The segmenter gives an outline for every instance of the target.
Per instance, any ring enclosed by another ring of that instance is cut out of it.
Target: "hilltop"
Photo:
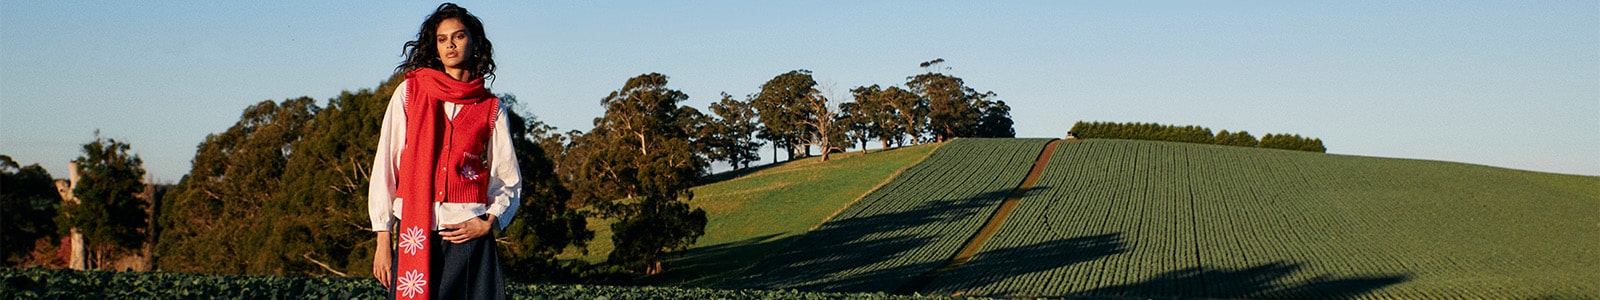
[[[1532,172],[1458,163],[1148,141],[1094,140],[1060,143],[1048,157],[1041,157],[1046,139],[962,139],[942,144],[926,158],[855,201],[819,202],[780,187],[807,186],[830,176],[811,176],[761,181],[760,171],[714,184],[742,191],[765,191],[756,196],[724,201],[720,210],[708,209],[716,225],[707,227],[707,236],[737,227],[742,233],[698,244],[685,260],[701,261],[735,258],[736,263],[677,274],[668,282],[717,287],[859,292],[893,292],[913,286],[918,293],[955,295],[1311,298],[1334,297],[1593,297],[1600,294],[1600,227],[1600,178]],[[1044,159],[1036,186],[1016,194],[1016,204],[985,243],[972,244],[978,232],[1034,166],[1035,158]],[[841,212],[803,235],[795,232],[801,222],[770,219],[772,212],[809,211],[808,216],[837,209]],[[957,250],[975,245],[975,254],[953,265]],[[696,189],[707,199],[719,198],[707,186]],[[850,158],[870,162],[890,152]]]

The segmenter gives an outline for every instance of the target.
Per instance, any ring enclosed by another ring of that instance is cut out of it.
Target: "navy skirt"
[[[432,232],[430,237],[432,253],[430,267],[431,279],[430,292],[434,299],[507,299],[501,261],[494,239],[494,233],[492,229],[488,234],[460,244],[452,243],[444,239],[436,232]],[[392,274],[398,274],[398,253],[393,255]],[[398,298],[392,288],[397,284],[392,279],[388,296],[390,300]]]

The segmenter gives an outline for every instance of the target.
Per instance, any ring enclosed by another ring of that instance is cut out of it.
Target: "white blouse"
[[[504,105],[502,104],[496,117],[488,151],[491,162],[487,194],[490,204],[434,202],[434,230],[444,229],[441,225],[461,223],[485,213],[496,215],[495,228],[502,230],[508,226],[520,204],[521,180],[519,165],[510,139]],[[368,199],[370,220],[374,231],[390,231],[400,217],[403,199],[397,197],[397,174],[405,146],[406,126],[405,107],[407,84],[402,82],[393,93],[384,116],[379,140],[373,164]],[[445,102],[443,106],[448,117],[453,118],[463,105]]]

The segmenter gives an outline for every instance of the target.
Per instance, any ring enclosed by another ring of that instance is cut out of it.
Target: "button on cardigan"
[[[434,230],[441,230],[443,224],[457,224],[486,213],[497,215],[494,228],[503,230],[511,221],[520,204],[521,181],[520,170],[510,139],[504,105],[496,115],[488,149],[490,160],[487,196],[490,204],[432,202],[435,207]],[[397,198],[397,176],[401,155],[405,148],[406,122],[404,105],[407,87],[403,81],[397,86],[385,112],[373,164],[368,194],[369,214],[373,231],[390,231],[397,221],[401,211],[402,199]],[[447,102],[442,104],[447,117],[454,118],[461,105]]]

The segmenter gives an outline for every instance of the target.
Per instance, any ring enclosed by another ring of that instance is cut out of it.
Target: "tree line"
[[[631,78],[597,103],[606,109],[589,131],[562,131],[519,111],[515,95],[501,94],[524,181],[519,214],[497,239],[510,277],[523,281],[577,281],[598,278],[629,278],[663,271],[663,261],[689,248],[704,231],[706,212],[688,205],[694,196],[688,190],[719,161],[744,169],[761,159],[759,148],[769,144],[786,152],[788,159],[827,154],[878,141],[881,147],[943,141],[960,137],[1014,137],[1008,106],[992,92],[978,92],[953,75],[932,72],[908,77],[905,87],[861,86],[842,94],[818,83],[807,69],[781,73],[741,100],[725,93],[707,108],[709,114],[683,104],[690,96],[669,86],[666,74],[648,73]],[[142,207],[99,209],[99,218],[155,222],[154,230],[134,233],[153,236],[156,269],[193,273],[369,276],[374,242],[366,206],[366,193],[380,122],[400,76],[392,76],[374,88],[342,93],[319,106],[311,97],[263,101],[245,108],[235,124],[197,144],[190,172],[163,194],[150,217]],[[37,194],[54,190],[36,178],[49,178],[37,165],[24,168],[4,159],[6,220],[7,230],[7,265],[21,265],[37,247],[21,247],[17,240],[59,239],[61,228],[86,225],[87,212],[74,219],[35,220],[10,217],[17,211],[59,217],[58,197]],[[128,171],[80,164],[85,176],[120,176],[136,180],[144,173],[136,156],[128,156],[129,145],[112,140],[108,145],[97,137],[80,161],[105,160]],[[602,266],[555,258],[570,248],[583,249],[596,236],[587,225],[594,218],[610,219],[614,248]],[[89,243],[106,246],[108,253],[140,247],[117,239],[95,237]],[[143,222],[127,228],[145,228]]]
[[[1181,126],[1134,122],[1126,123],[1104,122],[1088,122],[1078,121],[1068,133],[1077,138],[1096,138],[1149,140],[1207,144],[1292,150],[1325,153],[1326,149],[1320,138],[1303,137],[1297,134],[1267,134],[1258,139],[1246,131],[1231,132],[1223,130],[1213,134],[1210,128],[1195,126]]]
[[[830,152],[857,147],[864,149],[872,141],[878,141],[881,148],[945,141],[960,137],[1014,137],[1015,133],[1010,113],[1011,108],[992,91],[980,92],[970,87],[959,77],[933,71],[908,77],[903,87],[874,85],[851,88],[846,96],[830,85],[819,85],[809,70],[799,69],[780,74],[763,84],[759,92],[749,95],[742,101],[726,94],[709,108],[716,114],[710,129],[712,160],[728,162],[738,168],[760,158],[756,150],[764,144],[772,144],[774,152],[784,149],[786,159],[812,156],[811,149],[817,149],[826,161]],[[943,59],[922,63],[923,67],[934,67]]]

